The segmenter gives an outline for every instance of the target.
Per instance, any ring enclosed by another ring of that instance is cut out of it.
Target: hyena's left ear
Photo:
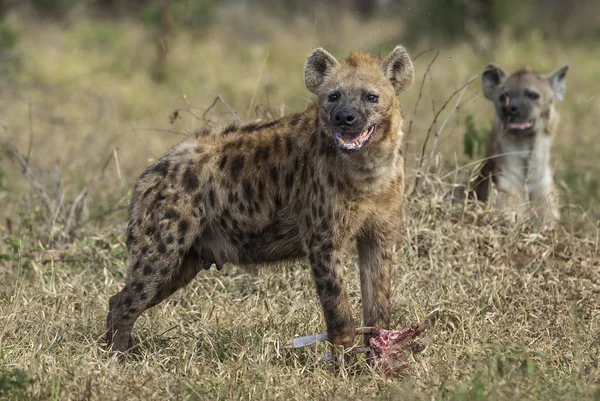
[[[382,62],[381,67],[385,75],[391,82],[397,95],[408,89],[412,85],[414,78],[413,64],[407,51],[403,46],[396,46],[386,58]]]
[[[305,64],[304,73],[305,84],[308,90],[315,94],[325,79],[339,63],[334,57],[322,48],[316,48],[308,57]]]
[[[566,75],[569,69],[568,65],[565,65],[548,76],[548,80],[553,90],[555,98],[559,101],[563,100],[566,88]]]

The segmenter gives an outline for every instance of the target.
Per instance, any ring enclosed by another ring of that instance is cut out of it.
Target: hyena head
[[[367,147],[370,143],[384,145],[386,141],[392,140],[389,136],[392,120],[401,118],[399,106],[396,96],[410,87],[414,76],[412,62],[405,48],[398,45],[383,61],[363,53],[351,53],[348,58],[339,62],[331,55],[321,48],[315,49],[305,63],[305,83],[307,88],[318,97],[320,119],[326,128],[325,133],[333,138],[336,145],[340,150],[346,153],[358,152]]]
[[[496,114],[505,131],[517,134],[533,134],[540,131],[548,121],[555,101],[563,100],[566,86],[566,76],[569,66],[564,66],[549,75],[544,75],[526,67],[508,76],[503,69],[496,65],[490,63],[483,72],[482,77],[483,94],[495,104]]]

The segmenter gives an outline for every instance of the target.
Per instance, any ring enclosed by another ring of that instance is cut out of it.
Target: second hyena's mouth
[[[340,132],[334,131],[335,138],[337,147],[343,150],[348,150],[352,151],[361,149],[367,142],[371,137],[375,128],[375,124],[369,128],[361,132]]]
[[[534,125],[534,120],[529,120],[531,121],[519,122],[510,122],[506,124],[506,126],[509,130],[516,131],[526,131],[532,129]]]

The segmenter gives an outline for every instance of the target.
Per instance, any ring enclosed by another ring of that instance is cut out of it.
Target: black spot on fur
[[[326,276],[327,272],[325,266],[321,263],[323,262],[316,261],[315,263],[311,264],[311,270],[315,278],[320,279]],[[318,285],[320,283],[317,283],[317,287]]]
[[[172,169],[169,175],[172,178],[176,176],[179,170],[180,165],[179,164],[175,164]]]
[[[244,180],[243,185],[243,192],[244,198],[248,203],[252,202],[254,194],[253,188],[252,185],[249,180]]]
[[[237,130],[237,125],[234,123],[232,123],[226,127],[223,131],[223,134],[226,135],[231,133]]]
[[[199,192],[194,196],[193,203],[197,205],[201,204],[203,200],[203,196],[202,193]]]
[[[257,122],[252,122],[242,126],[241,131],[244,133],[250,133],[257,130],[261,125],[261,123]]]
[[[254,157],[255,164],[261,161],[266,161],[268,158],[269,153],[268,148],[269,147],[264,146],[260,146],[256,149]]]
[[[341,288],[340,287],[336,282],[331,280],[327,280],[325,284],[325,290],[328,295],[333,297],[337,297],[339,296],[341,292]]]
[[[154,227],[149,227],[146,231],[146,235],[150,237],[154,235],[155,231]]]
[[[260,202],[262,202],[264,200],[264,196],[265,186],[262,180],[259,180],[257,185],[258,193],[258,197]]]
[[[124,300],[123,305],[126,307],[131,307],[133,301],[131,297],[128,297]]]
[[[238,155],[232,160],[230,164],[231,174],[233,179],[236,179],[239,175],[244,166],[244,162],[245,162],[244,156],[240,155]]]
[[[329,173],[328,176],[328,184],[331,188],[332,187],[335,185],[335,179],[332,173]]]
[[[167,276],[169,272],[169,269],[167,267],[163,267],[160,272],[161,275],[163,276]]]
[[[303,113],[297,113],[293,115],[290,120],[290,125],[294,127],[301,121]]]
[[[174,236],[171,234],[169,234],[166,239],[167,240],[165,240],[167,244],[170,244],[174,242]]]
[[[322,205],[319,205],[318,212],[318,216],[319,218],[323,218],[324,216],[324,209]]]
[[[274,184],[277,185],[278,179],[278,171],[276,167],[274,165],[272,168],[271,166],[270,172],[271,178]]]
[[[178,225],[178,231],[180,235],[182,235],[186,234],[189,228],[189,223],[185,220],[181,220]]]
[[[175,210],[171,208],[169,209],[168,209],[163,217],[163,218],[168,220],[173,219],[177,219],[180,217],[179,213]]]
[[[144,283],[140,282],[139,282],[134,285],[136,293],[140,293],[144,291]]]
[[[130,248],[134,241],[134,237],[131,230],[128,230],[127,238],[126,242],[126,246],[129,248]]]
[[[280,120],[273,120],[262,124],[259,128],[259,129],[263,129],[270,128],[278,124],[279,124]]]
[[[223,155],[220,161],[219,165],[219,169],[222,170],[223,170],[227,162],[228,157],[227,155]]]
[[[280,195],[278,193],[275,197],[275,205],[276,209],[281,209],[282,205],[282,200]]]
[[[294,173],[295,172],[291,171],[287,173],[285,181],[286,185],[287,188],[290,189],[293,187]]]
[[[291,137],[290,136],[286,136],[285,138],[287,154],[290,156],[293,150],[293,142]]]
[[[143,253],[141,254],[146,254],[148,252],[149,248],[148,246],[144,246],[141,251]]]
[[[193,166],[188,166],[188,167],[184,173],[182,178],[183,182],[183,185],[187,192],[192,192],[198,189],[199,185],[199,181],[197,175],[197,174]]]
[[[161,159],[146,170],[142,175],[142,177],[143,177],[149,174],[157,174],[163,177],[167,175],[169,167],[170,164],[168,159]]]
[[[166,253],[167,248],[165,244],[166,243],[160,242],[157,248],[157,249],[160,254],[162,254]]]
[[[213,189],[211,188],[209,192],[209,202],[211,207],[214,207],[215,205],[215,193]]]

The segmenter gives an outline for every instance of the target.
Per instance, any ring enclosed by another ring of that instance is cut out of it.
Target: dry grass
[[[89,399],[414,399],[418,400],[599,399],[600,266],[597,221],[600,217],[596,128],[600,109],[598,63],[585,47],[548,43],[533,35],[518,42],[503,37],[492,59],[511,70],[527,62],[547,72],[565,63],[571,64],[566,101],[559,106],[564,120],[555,148],[557,177],[570,206],[565,207],[565,226],[555,232],[533,235],[524,225],[508,225],[493,213],[449,207],[439,195],[441,181],[450,181],[453,166],[469,163],[462,151],[463,120],[470,113],[479,128],[485,129],[492,114],[491,106],[478,95],[479,84],[471,85],[463,98],[471,99],[457,111],[440,137],[430,189],[407,204],[406,245],[398,252],[393,278],[394,326],[403,327],[438,309],[440,317],[432,332],[433,343],[414,363],[412,372],[404,379],[387,379],[365,369],[343,368],[340,375],[317,363],[319,348],[283,352],[281,346],[290,336],[322,332],[324,327],[307,264],[245,272],[232,266],[200,275],[190,286],[142,316],[134,329],[137,347],[132,358],[122,365],[104,353],[100,346],[109,296],[121,288],[125,271],[124,214],[130,187],[143,167],[182,137],[164,130],[186,133],[207,124],[199,117],[219,93],[245,120],[257,116],[252,104],[270,108],[275,116],[303,108],[309,95],[302,83],[302,61],[313,46],[324,46],[340,57],[352,48],[386,52],[401,36],[397,21],[387,19],[360,26],[353,18],[302,20],[289,24],[256,16],[250,19],[238,10],[222,10],[222,19],[233,23],[216,27],[200,38],[181,31],[172,50],[168,83],[157,85],[149,77],[155,51],[148,32],[137,23],[77,21],[67,29],[37,22],[33,30],[27,20],[15,17],[10,21],[21,33],[18,49],[23,65],[16,75],[0,78],[0,120],[23,152],[27,151],[29,130],[33,128],[32,166],[52,196],[64,192],[69,202],[86,186],[89,216],[71,240],[48,242],[51,223],[18,171],[3,159],[0,168],[8,173],[8,194],[0,200],[2,207],[0,258],[0,399],[9,374],[20,368],[34,381],[19,394],[12,386],[12,398],[54,400]],[[434,53],[426,53],[416,61],[417,83],[403,98],[407,123],[414,118],[408,156],[410,180],[414,180],[416,158],[434,114],[447,97],[490,61],[476,57],[466,44],[443,48],[428,77],[416,116],[412,114],[422,76]],[[355,254],[349,253],[345,266],[346,280],[357,320],[361,311]],[[220,102],[207,116],[213,121],[233,121],[233,117]],[[168,115],[177,108],[183,117],[171,126]],[[60,190],[53,171],[60,160]],[[412,54],[430,46],[424,41]]]

